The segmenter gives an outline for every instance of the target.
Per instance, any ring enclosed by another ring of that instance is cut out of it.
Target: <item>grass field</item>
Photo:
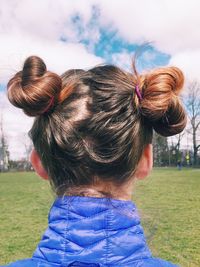
[[[149,178],[143,181],[138,181],[133,195],[133,200],[137,205],[141,215],[149,246],[155,256],[164,258],[185,267],[200,267],[200,261],[200,169],[178,171],[177,169],[155,169]],[[0,266],[18,259],[30,257],[47,225],[47,214],[53,200],[54,196],[49,188],[48,183],[39,179],[34,173],[6,173],[0,175]]]

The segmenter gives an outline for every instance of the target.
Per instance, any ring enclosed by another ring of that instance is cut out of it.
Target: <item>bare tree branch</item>
[[[197,165],[198,157],[198,151],[200,147],[200,144],[197,143],[199,142],[197,138],[198,136],[198,131],[200,128],[200,84],[195,81],[189,84],[189,93],[184,102],[188,113],[188,116],[191,127],[187,132],[192,135],[193,145],[193,153],[194,165]]]

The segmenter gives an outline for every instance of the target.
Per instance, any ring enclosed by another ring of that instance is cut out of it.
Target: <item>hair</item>
[[[17,107],[22,109],[29,116],[34,116],[35,120],[29,134],[33,142],[34,147],[38,154],[44,167],[48,174],[52,185],[58,195],[63,195],[68,189],[95,184],[96,180],[113,182],[117,184],[122,184],[134,175],[138,163],[147,144],[152,143],[153,128],[161,136],[170,136],[180,133],[186,125],[186,114],[180,100],[179,95],[183,87],[184,78],[181,70],[175,67],[168,67],[158,68],[140,75],[136,72],[132,73],[126,72],[113,65],[101,65],[88,70],[76,69],[69,70],[60,76],[47,70],[46,66],[42,59],[36,56],[32,56],[26,59],[22,70],[15,74],[13,78],[8,82],[7,91],[10,102]],[[139,87],[143,99],[139,99],[135,92],[135,86]]]

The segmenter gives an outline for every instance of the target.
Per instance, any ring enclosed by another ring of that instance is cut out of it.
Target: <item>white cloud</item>
[[[192,81],[195,80],[200,82],[200,49],[198,50],[190,50],[178,53],[172,56],[172,57],[169,63],[170,65],[174,65],[181,68],[186,78],[186,82]]]
[[[200,2],[197,0],[184,1],[180,0],[174,0],[173,2],[166,0],[143,0],[139,1],[135,0],[117,0],[100,0],[98,2],[101,8],[102,19],[102,23],[106,24],[108,23],[118,30],[123,37],[131,42],[135,42],[150,41],[154,42],[155,46],[165,52],[172,54],[188,48],[194,49],[195,48],[199,48],[200,38],[199,28],[200,26],[200,20],[199,16]]]
[[[33,54],[41,56],[46,62],[48,67],[56,72],[61,73],[69,68],[87,68],[102,62],[102,59],[87,51],[84,45],[77,42],[79,37],[74,30],[74,38],[73,35],[73,25],[70,21],[71,16],[77,13],[81,14],[81,22],[86,25],[90,19],[92,14],[91,1],[82,1],[81,6],[79,1],[66,1],[62,0],[58,1],[44,0],[39,5],[37,1],[29,0],[14,0],[9,2],[4,0],[5,1],[1,1],[0,11],[1,15],[0,20],[1,43],[0,56],[0,83],[5,83],[11,75],[21,68],[23,62],[26,57]],[[64,35],[71,40],[71,43],[65,43],[60,41],[60,37]]]
[[[131,58],[129,53],[125,50],[120,53],[115,53],[112,55],[112,59],[113,63],[119,67],[120,67],[128,71],[130,71],[131,67]]]
[[[169,53],[172,57],[171,63],[176,64],[185,71],[188,79],[196,79],[200,81],[200,70],[199,66],[200,58],[200,18],[199,14],[200,6],[200,1],[196,0],[185,1],[179,0],[168,1],[168,0],[141,0],[139,1],[135,0],[129,1],[131,0],[100,0],[97,1],[101,11],[101,23],[109,29],[117,30],[122,37],[132,43],[152,42],[155,47],[162,52]]]
[[[60,41],[52,40],[50,43],[46,40],[41,40],[38,38],[30,38],[30,36],[26,36],[22,37],[20,34],[12,35],[2,35],[0,54],[1,61],[0,74],[0,82],[5,83],[11,75],[12,75],[22,68],[22,65],[26,57],[33,55],[37,55],[43,58],[46,63],[48,68],[60,74],[70,68],[87,68],[100,63],[103,60],[86,51],[85,47],[81,44],[76,44],[64,43]]]
[[[50,40],[54,40],[60,36],[63,32],[65,26],[67,27],[72,14],[80,13],[83,23],[87,23],[90,19],[92,14],[91,5],[91,0],[76,0],[72,1],[60,0],[56,1],[52,0],[44,0],[40,2],[32,0],[10,0],[9,2],[6,0],[2,0],[0,8],[1,12],[0,24],[2,29],[7,33],[16,32],[22,32],[26,35],[33,35],[44,38]]]

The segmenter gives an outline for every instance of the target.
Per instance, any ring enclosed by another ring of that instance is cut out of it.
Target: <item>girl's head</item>
[[[24,110],[27,115],[36,117],[29,133],[36,151],[53,187],[58,195],[62,195],[70,188],[93,185],[97,182],[111,182],[117,185],[123,184],[136,175],[138,165],[146,149],[152,142],[153,130],[164,136],[170,136],[180,133],[186,125],[186,115],[179,99],[179,95],[183,86],[183,74],[178,68],[172,67],[159,68],[142,75],[128,73],[115,66],[109,65],[98,66],[86,71],[81,69],[68,70],[61,76],[47,70],[43,60],[33,55],[25,61],[22,71],[18,72],[8,83],[8,98],[12,104]],[[141,90],[137,94],[136,90]]]

